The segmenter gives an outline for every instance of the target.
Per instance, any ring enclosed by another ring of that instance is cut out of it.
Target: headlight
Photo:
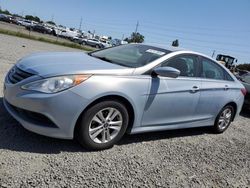
[[[27,90],[37,91],[45,93],[54,93],[62,91],[68,89],[77,85],[88,79],[91,75],[68,75],[70,76],[65,76],[53,77],[32,82],[22,86],[21,88]]]

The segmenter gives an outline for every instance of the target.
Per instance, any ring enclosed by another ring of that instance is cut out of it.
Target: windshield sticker
[[[148,49],[147,51],[146,49],[146,52],[156,54],[160,56],[164,55],[165,53],[166,52],[162,52],[157,50],[152,49]]]

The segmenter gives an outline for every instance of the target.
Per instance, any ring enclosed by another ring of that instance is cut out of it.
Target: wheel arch
[[[133,126],[135,118],[135,112],[133,106],[129,100],[122,96],[118,95],[106,95],[108,96],[103,96],[99,98],[96,99],[89,104],[88,104],[86,108],[82,111],[77,119],[74,129],[74,137],[75,137],[79,126],[80,126],[81,119],[84,114],[89,108],[98,103],[107,100],[115,100],[123,103],[127,109],[128,110],[129,118],[129,123],[126,132],[130,132]]]
[[[232,101],[232,102],[227,103],[224,107],[228,105],[231,105],[234,109],[234,113],[232,119],[233,122],[237,113],[238,108],[237,110],[237,104],[236,103]]]

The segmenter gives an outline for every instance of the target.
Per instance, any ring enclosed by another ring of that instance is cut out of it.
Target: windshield
[[[92,56],[114,64],[116,64],[127,67],[131,67],[135,68],[143,66],[167,54],[171,52],[171,51],[164,49],[151,46],[147,45],[137,44],[131,44],[127,45],[123,45],[116,47],[106,49],[91,53],[89,54]]]

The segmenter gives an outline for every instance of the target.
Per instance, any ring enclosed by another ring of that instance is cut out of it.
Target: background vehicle
[[[9,23],[13,23],[14,22],[14,18],[12,16],[4,14],[0,14],[0,21],[3,21]]]
[[[118,39],[112,39],[111,42],[112,46],[116,46],[125,44],[129,44],[127,43],[129,42]]]
[[[77,30],[76,30],[68,28],[64,29],[60,28],[60,29],[56,31],[58,32],[56,32],[58,36],[65,38],[72,39],[76,37],[78,37],[82,34]]]
[[[235,63],[237,63],[237,59],[234,57],[228,55],[218,54],[216,58],[217,61],[222,64],[227,68],[230,70],[234,67]]]
[[[80,44],[84,43],[82,42],[87,40],[87,38],[84,38],[80,36],[79,37],[77,36],[78,37],[73,37],[71,40],[76,43]]]
[[[110,47],[112,46],[111,42],[108,40],[100,40],[100,41],[104,46],[105,48]]]
[[[244,103],[244,107],[246,108],[250,108],[250,74],[249,72],[247,73],[240,75],[242,76],[237,76],[238,80],[239,79],[246,89],[247,92],[245,98]]]
[[[156,131],[206,126],[211,126],[216,133],[223,133],[239,113],[243,104],[245,92],[245,88],[233,75],[230,71],[210,58],[202,54],[190,51],[176,50],[142,44],[131,44],[100,50],[87,54],[80,52],[70,52],[40,53],[23,58],[10,70],[5,79],[4,86],[4,97],[3,101],[6,108],[26,129],[44,135],[53,137],[71,139],[75,137],[84,146],[90,149],[104,149],[109,148],[119,141],[126,131],[131,134]]]
[[[35,31],[46,34],[51,34],[52,33],[52,29],[49,28],[44,26],[45,25],[39,24],[34,25],[26,26],[26,29],[30,30]]]
[[[33,21],[27,20],[20,20],[19,19],[18,24],[26,27],[32,26],[36,24],[38,24],[38,23]]]
[[[104,48],[105,47],[104,44],[97,39],[85,39],[87,40],[83,40],[82,43],[83,45],[87,45],[98,48]]]

